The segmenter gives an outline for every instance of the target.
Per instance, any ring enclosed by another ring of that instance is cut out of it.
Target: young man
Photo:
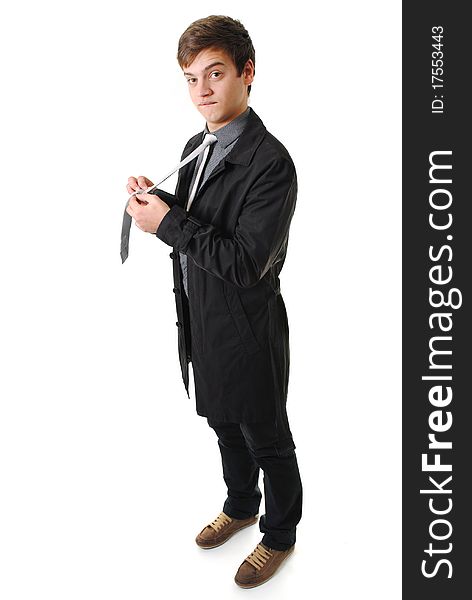
[[[155,235],[172,248],[174,288],[178,320],[178,347],[183,379],[188,394],[188,362],[193,364],[197,414],[206,417],[210,427],[216,432],[228,494],[221,513],[196,536],[196,544],[208,550],[222,544],[238,531],[256,523],[262,495],[258,483],[260,468],[264,475],[265,514],[261,516],[259,524],[263,539],[240,565],[235,577],[236,584],[247,589],[266,582],[295,548],[297,525],[302,515],[302,486],[286,408],[289,368],[289,332],[286,312],[280,289],[279,275],[285,260],[290,223],[296,203],[297,183],[295,167],[285,147],[268,132],[248,101],[255,70],[255,52],[249,35],[240,22],[224,16],[211,16],[192,23],[181,36],[178,49],[178,60],[186,79],[192,101],[206,121],[205,130],[189,139],[181,157],[189,155],[209,133],[212,141],[208,155],[201,154],[180,170],[175,196],[158,189],[131,197],[127,209],[139,228]],[[129,177],[127,188],[128,193],[153,185],[149,178]]]

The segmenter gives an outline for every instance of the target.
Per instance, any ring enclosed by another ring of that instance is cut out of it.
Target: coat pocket
[[[254,353],[260,350],[260,346],[255,336],[254,335],[240,298],[238,291],[235,287],[224,282],[223,289],[228,309],[236,328],[239,337],[247,353],[250,354]]]

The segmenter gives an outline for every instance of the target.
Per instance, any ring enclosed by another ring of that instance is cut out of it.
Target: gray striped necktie
[[[205,151],[198,173],[189,198],[187,209],[189,209],[195,195],[199,180],[203,171],[203,167],[211,144],[217,141],[216,135],[211,134],[206,134],[202,143],[186,157],[163,178],[157,183],[146,189],[137,189],[131,196],[142,193],[149,193],[160,185],[173,174],[191,161],[201,153]],[[126,211],[128,204],[129,198],[124,211],[121,236],[121,248],[120,253],[122,264],[126,261],[129,253],[129,239],[132,217]]]

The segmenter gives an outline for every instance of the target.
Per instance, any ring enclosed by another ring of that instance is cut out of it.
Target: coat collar
[[[249,165],[256,150],[266,133],[266,128],[257,113],[249,106],[249,113],[246,125],[234,147],[225,158],[227,162],[247,166]],[[201,132],[189,140],[188,150],[185,155],[190,154],[201,142]]]
[[[262,141],[267,131],[262,121],[255,111],[250,106],[250,111],[247,124],[245,128],[241,134],[239,139],[230,153],[226,157],[226,161],[236,164],[247,166],[249,165],[255,152]]]

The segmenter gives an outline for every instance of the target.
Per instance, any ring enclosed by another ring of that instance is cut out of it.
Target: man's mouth
[[[207,106],[212,105],[217,103],[215,102],[204,102],[206,103],[201,103],[198,105],[203,106]]]

